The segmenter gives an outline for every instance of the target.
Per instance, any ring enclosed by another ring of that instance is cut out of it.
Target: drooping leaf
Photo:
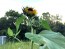
[[[31,40],[39,44],[47,44],[45,45],[49,48],[47,49],[65,49],[65,38],[62,34],[51,31],[45,30],[41,32],[39,33],[41,34],[36,34],[26,33],[25,36]]]
[[[40,22],[41,20],[41,24],[43,27],[44,28],[48,30],[52,30],[51,29],[47,21],[46,20],[42,20],[41,18]]]
[[[19,27],[19,26],[23,21],[25,17],[26,16],[22,16],[18,18],[15,23],[17,31],[18,31]]]
[[[12,30],[9,28],[8,29],[7,33],[9,37],[10,36],[13,36],[14,35]]]

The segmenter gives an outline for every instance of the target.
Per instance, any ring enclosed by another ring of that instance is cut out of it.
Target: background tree
[[[57,14],[56,16],[52,15],[48,12],[42,14],[43,19],[47,20],[50,26],[53,31],[63,33],[61,34],[65,35],[65,24],[62,23],[61,21],[62,21],[61,17]]]
[[[7,33],[5,33],[8,26],[6,17],[2,17],[1,19],[0,17],[0,35],[5,35]]]
[[[6,32],[9,26],[15,33],[16,28],[14,24],[15,24],[16,19],[23,15],[22,13],[19,13],[14,10],[10,10],[6,12],[4,17],[0,18],[0,35],[6,35]],[[58,15],[55,16],[50,14],[49,12],[45,12],[47,13],[43,13],[42,16],[43,19],[48,21],[49,24],[52,30],[56,32],[61,32],[64,36],[65,34],[65,24],[64,24],[61,22],[62,20],[60,16]],[[29,31],[30,31],[30,27],[26,25],[25,21],[24,20],[24,24],[20,24],[20,27],[19,27],[21,30],[20,35],[19,33],[18,38],[23,39],[27,39],[25,37],[25,33]],[[43,26],[39,26],[36,31],[37,34],[45,28],[43,28],[41,27]],[[36,24],[39,24],[37,23],[36,22],[39,22],[39,18],[37,17],[36,16],[35,21]],[[32,27],[37,28],[35,26]],[[37,26],[38,25],[36,25],[36,26]]]

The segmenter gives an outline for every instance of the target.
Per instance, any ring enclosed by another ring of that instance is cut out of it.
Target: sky
[[[58,15],[62,16],[63,22],[65,21],[65,0],[0,0],[0,17],[3,17],[5,15],[6,11],[10,11],[8,10],[12,9],[19,12],[20,14],[22,12],[22,8],[28,6],[35,8],[38,12],[38,15],[42,15],[43,12],[51,12],[49,13],[53,15],[60,14]]]

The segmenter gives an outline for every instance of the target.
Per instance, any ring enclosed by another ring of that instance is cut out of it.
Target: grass
[[[22,41],[21,43],[19,42],[14,43],[16,42],[9,42],[3,45],[0,45],[0,49],[30,49],[31,48],[30,45],[31,45],[30,42],[24,42]],[[33,45],[33,49],[39,49],[39,46],[35,44]]]

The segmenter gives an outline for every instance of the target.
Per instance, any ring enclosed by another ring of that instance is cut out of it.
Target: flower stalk
[[[26,15],[28,18],[28,26],[32,27],[31,28],[31,34],[32,34],[36,33],[35,28],[34,30],[33,25],[34,21],[33,20],[35,16],[37,13],[37,12],[34,8],[30,7],[25,7],[27,8],[23,8],[23,12],[25,16]],[[34,43],[31,39],[31,49],[33,49],[33,43]]]
[[[33,35],[34,31],[33,28],[31,26],[31,32]],[[33,49],[33,41],[31,41],[31,49]]]

